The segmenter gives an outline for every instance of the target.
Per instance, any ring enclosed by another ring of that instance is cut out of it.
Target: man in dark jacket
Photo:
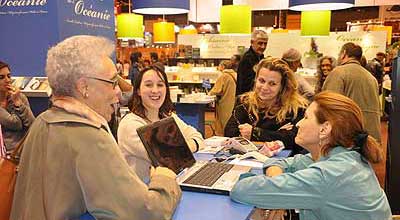
[[[139,73],[142,67],[142,63],[141,65],[142,60],[142,56],[141,52],[135,52],[130,55],[131,62],[131,66],[128,77],[131,81],[131,85],[133,85],[135,80],[135,78]]]
[[[237,79],[236,96],[252,90],[254,84],[255,74],[253,69],[254,65],[258,64],[258,62],[264,58],[263,54],[267,46],[268,38],[267,34],[261,30],[255,30],[251,36],[251,45],[249,49],[245,52],[241,61],[240,61],[237,73]]]
[[[382,52],[378,52],[375,58],[368,62],[367,69],[368,70],[372,73],[375,78],[377,79],[379,87],[379,91],[381,94],[381,88],[383,79],[384,71],[385,54]]]

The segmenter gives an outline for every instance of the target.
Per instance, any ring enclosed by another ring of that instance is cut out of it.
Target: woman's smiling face
[[[282,78],[281,74],[279,72],[270,70],[266,68],[261,68],[256,79],[255,91],[257,95],[258,98],[262,101],[268,103],[273,103],[276,99],[278,95],[281,88],[281,84]]]
[[[147,111],[156,111],[158,112],[163,103],[164,103],[166,95],[166,85],[162,78],[161,77],[156,71],[151,69],[144,73],[140,86],[138,94],[141,97],[143,106],[145,107]]]

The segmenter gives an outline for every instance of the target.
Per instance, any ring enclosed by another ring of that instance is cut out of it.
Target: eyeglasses
[[[118,84],[118,76],[116,73],[112,79],[106,79],[93,76],[86,76],[86,78],[93,79],[105,82],[112,84],[113,89],[115,89]]]

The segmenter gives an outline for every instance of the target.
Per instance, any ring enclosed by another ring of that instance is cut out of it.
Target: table
[[[245,220],[248,215],[249,215],[254,208],[251,206],[245,205],[233,202],[229,196],[213,194],[184,191],[183,190],[181,200],[173,216],[172,220],[225,220]],[[200,154],[195,154],[196,160],[200,160],[209,159],[213,155]],[[288,157],[292,151],[289,150],[283,150],[275,157]]]
[[[237,220],[246,219],[246,218],[254,207],[233,202],[229,196],[212,194],[183,191],[182,197],[180,202],[173,216],[172,220],[214,220],[233,219]]]
[[[225,220],[242,220],[246,219],[253,209],[252,206],[245,205],[238,203],[232,201],[229,196],[223,195],[203,193],[183,191],[181,200],[176,209],[174,214],[172,218],[174,220]],[[213,157],[213,155],[207,154],[195,154],[196,160],[208,160]],[[279,153],[274,157],[288,157],[292,151],[288,150],[284,150]],[[80,216],[79,220],[95,220],[89,213],[85,213],[84,215]]]

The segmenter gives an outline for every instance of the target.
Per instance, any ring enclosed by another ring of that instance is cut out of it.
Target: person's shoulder
[[[91,143],[99,141],[104,142],[104,140],[108,140],[110,135],[107,130],[104,126],[93,123],[86,119],[73,114],[68,113],[61,110],[55,109],[49,109],[43,113],[38,116],[31,128],[31,130],[35,130],[35,132],[43,132],[43,129],[47,128],[54,138],[74,137],[70,140],[82,140],[82,142],[86,142]]]
[[[335,153],[329,156],[325,159],[317,162],[311,165],[312,167],[320,169],[324,174],[330,177],[338,177],[342,176],[347,175],[349,174],[351,170],[355,171],[359,165],[361,160],[360,156],[357,152],[353,151],[346,150],[344,149],[338,152],[338,149],[332,149],[332,151],[336,151]]]
[[[248,50],[244,53],[242,58],[240,62],[245,61],[249,59],[250,59],[255,56],[254,52],[250,49],[252,48],[248,48]]]
[[[121,120],[119,124],[120,127],[133,126],[134,126],[138,127],[146,125],[147,123],[143,118],[138,115],[135,114],[131,112],[131,113],[126,114]]]
[[[59,126],[64,126],[62,125],[68,126],[71,124],[75,124],[75,126],[84,125],[89,125],[96,128],[100,128],[102,126],[101,123],[92,121],[84,117],[80,116],[76,114],[70,113],[64,110],[57,108],[51,108],[40,114],[38,118],[49,124],[59,124]]]

